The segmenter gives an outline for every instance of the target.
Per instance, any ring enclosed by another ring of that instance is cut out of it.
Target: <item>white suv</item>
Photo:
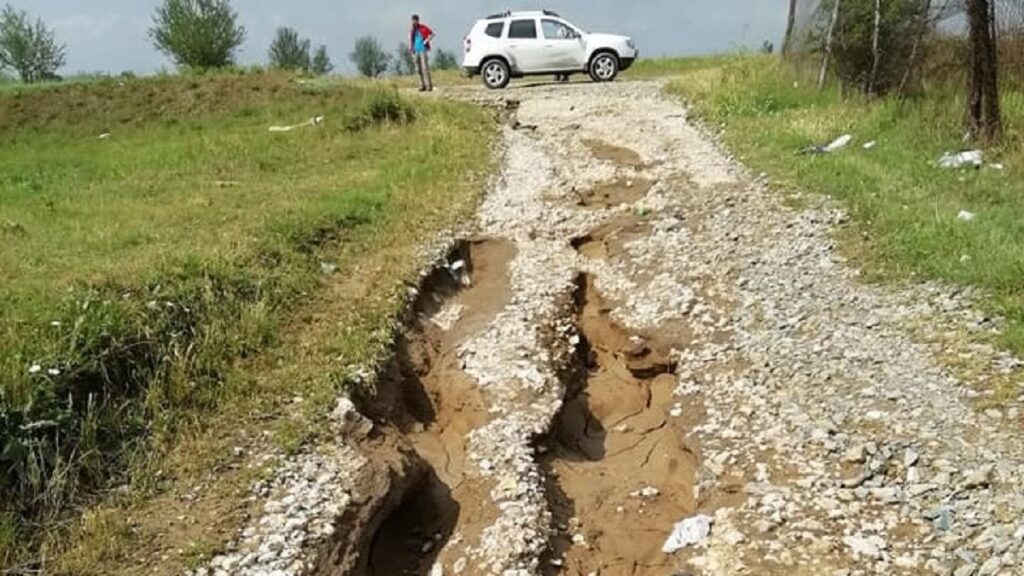
[[[486,86],[492,89],[505,88],[512,78],[530,75],[553,74],[559,76],[586,72],[597,82],[613,81],[620,71],[628,69],[637,58],[638,52],[632,39],[617,35],[589,33],[563,19],[556,13],[547,10],[532,12],[509,12],[491,16],[476,23],[465,40],[465,55],[462,68],[472,75],[481,75]]]

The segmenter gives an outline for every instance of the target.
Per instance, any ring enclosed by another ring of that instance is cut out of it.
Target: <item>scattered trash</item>
[[[53,376],[59,376],[61,372],[60,371],[60,370],[56,368],[52,368],[47,370],[48,375]]]
[[[98,137],[99,140],[105,140],[110,138],[112,133],[108,132],[102,132]]]
[[[813,145],[799,152],[799,154],[815,154],[813,155],[832,153],[848,146],[852,141],[853,137],[849,134],[844,134],[827,145]]]
[[[654,498],[660,495],[660,490],[653,487],[648,486],[636,491],[630,493],[630,497],[635,498]]]
[[[967,222],[973,221],[976,217],[976,214],[965,210],[961,210],[958,215],[957,218],[962,221]]]
[[[321,262],[320,267],[321,273],[325,275],[331,275],[338,271],[338,267],[335,263]]]
[[[863,149],[868,150],[872,149],[877,146],[877,142],[873,140],[868,142],[863,145]]]
[[[938,160],[938,167],[946,169],[955,169],[970,165],[978,169],[983,165],[983,152],[980,150],[971,150],[957,153],[946,153]]]
[[[989,165],[989,168],[1000,171],[1004,170],[1004,165],[1001,163],[994,163]]]
[[[710,533],[713,518],[706,515],[699,515],[684,520],[675,524],[672,533],[663,545],[662,552],[666,554],[672,554],[688,546],[699,544],[705,540]]]
[[[448,265],[447,269],[452,278],[458,282],[462,286],[467,287],[471,286],[472,282],[468,269],[466,260],[458,260]]]
[[[852,140],[852,136],[848,134],[844,134],[832,142],[824,148],[824,152],[829,153],[834,152],[847,146]]]
[[[28,370],[29,375],[30,374],[36,374],[40,372],[41,372],[42,368],[40,365],[37,364],[31,365]]]
[[[269,129],[270,132],[289,132],[299,128],[308,127],[314,127],[322,124],[324,120],[324,116],[317,116],[305,122],[298,124],[287,126],[271,126]]]

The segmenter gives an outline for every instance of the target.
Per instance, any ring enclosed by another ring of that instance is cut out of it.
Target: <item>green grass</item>
[[[323,399],[313,414],[346,383],[345,367],[371,361],[413,266],[411,255],[424,240],[470,210],[489,162],[486,150],[492,132],[483,113],[472,107],[443,102],[410,102],[384,82],[305,81],[278,73],[119,79],[0,90],[0,491],[0,561],[19,562],[30,539],[64,520],[79,503],[90,501],[112,483],[123,483],[176,448],[182,435],[218,425],[233,405],[274,405],[301,390]],[[257,391],[262,359],[288,343],[285,333],[303,331],[289,316],[317,298],[325,282],[321,262],[337,263],[340,278],[356,272],[347,267],[388,255],[371,278],[380,283],[374,294],[331,301],[331,308],[354,323],[343,332],[322,329],[312,342],[335,362],[319,362],[326,373],[287,384],[264,382]],[[269,133],[270,125],[299,123],[321,114],[326,123],[286,133]],[[241,431],[253,425],[244,415],[234,414]],[[309,433],[293,426],[293,439]]]
[[[754,170],[766,172],[777,186],[787,192],[809,191],[824,193],[839,199],[852,215],[853,227],[846,235],[857,240],[846,244],[877,279],[937,279],[984,289],[990,311],[1003,315],[1009,320],[1002,335],[1002,345],[1015,352],[1024,352],[1024,199],[1024,151],[1020,131],[1024,123],[1024,93],[1010,88],[1003,93],[1007,133],[1001,147],[986,151],[988,161],[1005,163],[1006,170],[941,170],[934,165],[943,152],[963,149],[963,93],[959,86],[932,86],[928,95],[902,102],[895,99],[868,101],[858,97],[842,99],[834,88],[819,93],[810,82],[775,57],[746,56],[680,64],[686,69],[673,80],[667,90],[688,100],[707,125],[724,128],[724,142]],[[850,147],[832,155],[804,156],[795,153],[809,145],[826,143],[847,132],[856,138]],[[978,214],[974,222],[962,222],[956,217],[962,209]],[[878,147],[866,151],[861,144],[875,140]]]

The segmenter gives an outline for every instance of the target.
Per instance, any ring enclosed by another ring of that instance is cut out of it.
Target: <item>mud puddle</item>
[[[425,283],[414,310],[414,315],[396,343],[395,359],[380,380],[376,397],[369,401],[368,412],[376,419],[396,428],[428,470],[397,499],[401,502],[387,510],[366,554],[368,576],[427,575],[452,537],[476,534],[495,519],[497,513],[489,508],[488,486],[466,466],[466,434],[488,423],[488,410],[477,386],[462,370],[458,347],[488,325],[510,300],[508,266],[516,252],[511,244],[490,239],[462,244],[449,258],[448,265],[435,271]]]
[[[654,185],[653,181],[642,178],[626,178],[621,177],[599,184],[588,191],[579,194],[581,205],[587,207],[615,207],[625,204],[632,204],[646,197],[648,193]]]
[[[572,241],[572,246],[584,257],[597,260],[605,260],[616,257],[625,253],[625,244],[632,240],[650,233],[651,228],[649,223],[642,217],[632,212],[628,212],[618,216],[587,234]]]
[[[594,139],[583,139],[582,144],[588,148],[595,159],[610,162],[622,168],[627,168],[640,169],[644,167],[643,161],[640,155],[633,150],[611,144],[602,140]]]
[[[695,512],[694,489],[698,461],[693,448],[684,440],[689,423],[677,417],[676,381],[670,343],[622,329],[609,317],[610,307],[600,296],[591,277],[586,277],[580,291],[579,325],[584,341],[579,374],[570,384],[567,401],[549,441],[543,463],[550,477],[549,490],[558,530],[548,568],[548,574],[600,574],[604,576],[648,574],[653,570],[673,570],[677,561],[660,551],[673,524]]]

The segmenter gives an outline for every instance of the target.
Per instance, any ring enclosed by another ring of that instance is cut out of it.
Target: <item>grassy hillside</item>
[[[874,276],[893,279],[940,279],[986,290],[991,311],[1008,317],[1001,343],[1019,353],[1024,351],[1024,199],[1024,91],[1007,85],[1003,97],[1007,134],[1001,147],[986,151],[986,161],[1003,164],[1003,169],[989,166],[981,170],[941,170],[935,164],[942,153],[964,149],[964,89],[956,82],[930,86],[927,95],[904,101],[893,99],[869,101],[856,96],[843,99],[834,88],[820,92],[788,65],[773,57],[746,56],[721,59],[664,62],[659,69],[676,75],[668,90],[691,101],[697,114],[712,127],[724,129],[723,139],[753,170],[766,172],[777,186],[788,192],[813,191],[833,195],[849,209],[853,222],[846,244]],[[846,132],[854,136],[853,144],[838,153],[818,156],[796,154],[810,144],[826,144]],[[968,223],[957,217],[962,210],[978,215]],[[864,149],[864,143],[877,142],[874,148]]]
[[[486,152],[492,132],[483,113],[472,107],[440,102],[411,101],[384,84],[312,82],[274,73],[99,81],[56,87],[0,90],[0,406],[0,559],[9,564],[23,559],[26,541],[59,523],[78,504],[159,460],[185,433],[195,434],[238,405],[270,406],[301,391],[327,399],[345,383],[345,368],[370,360],[374,339],[412,270],[414,248],[470,211],[489,163]],[[292,315],[316,301],[340,315],[354,313],[350,330],[322,329],[304,345],[334,353],[328,373],[286,386],[255,387],[251,371],[261,358],[287,344]],[[324,289],[357,272],[349,268],[387,254],[369,276],[376,286],[328,301],[317,300]],[[324,124],[276,134],[267,127],[299,123],[322,114]],[[292,441],[306,432],[292,429]]]

